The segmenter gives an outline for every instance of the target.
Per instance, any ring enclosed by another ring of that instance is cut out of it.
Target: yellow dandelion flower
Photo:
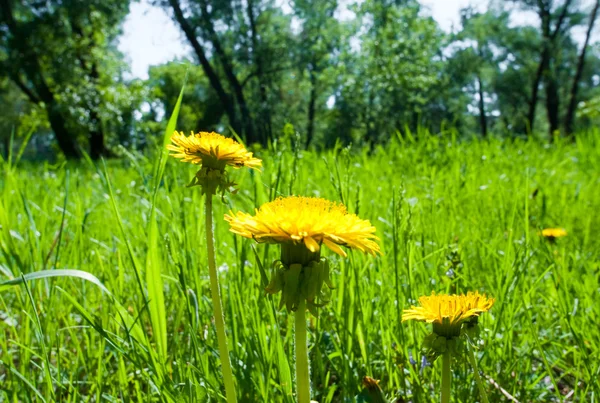
[[[260,207],[254,216],[241,212],[225,214],[225,220],[230,223],[230,231],[244,237],[254,239],[258,242],[263,242],[287,244],[303,244],[309,251],[314,253],[319,252],[322,243],[341,256],[347,256],[340,245],[355,249],[374,255],[381,252],[379,246],[376,242],[379,238],[375,234],[376,228],[367,220],[360,219],[357,215],[348,213],[344,205],[319,198],[293,196],[284,198],[279,198]]]
[[[466,295],[437,295],[433,293],[429,296],[423,296],[418,299],[421,306],[413,306],[403,312],[402,321],[413,320],[422,321],[434,324],[434,332],[443,336],[459,336],[462,324],[474,318],[478,317],[481,313],[489,311],[496,300],[477,293],[468,292]]]
[[[548,238],[553,239],[567,236],[567,231],[561,228],[547,228],[542,230],[542,235],[546,238]]]
[[[369,401],[375,403],[385,403],[386,401],[384,394],[379,384],[380,381],[375,379],[368,376],[364,376],[362,380],[362,384],[364,388],[362,392],[358,396],[362,398],[360,401]]]
[[[189,136],[185,136],[182,132],[174,132],[171,138],[172,144],[167,145],[167,149],[174,152],[170,155],[183,161],[205,166],[210,168],[223,170],[227,164],[235,168],[246,167],[257,169],[261,167],[262,163],[260,159],[254,158],[252,153],[248,151],[244,146],[231,138],[227,138],[215,132],[205,132],[193,133]]]

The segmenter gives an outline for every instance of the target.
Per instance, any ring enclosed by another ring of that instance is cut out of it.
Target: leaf
[[[177,121],[181,105],[185,87],[186,74],[176,105],[166,127],[161,148],[154,169],[155,174],[154,179],[152,201],[148,232],[148,252],[146,260],[146,283],[149,301],[148,305],[152,324],[154,338],[157,345],[160,362],[164,363],[167,356],[167,339],[166,312],[164,298],[164,291],[161,267],[162,263],[159,253],[158,230],[156,219],[156,214],[157,196],[165,169],[168,153],[166,146],[169,142]]]
[[[0,283],[0,292],[4,291],[16,285],[20,285],[27,281],[37,280],[55,277],[67,277],[83,279],[95,285],[110,297],[118,310],[119,316],[127,327],[134,338],[143,345],[146,345],[144,332],[140,326],[123,306],[105,286],[99,279],[92,274],[81,270],[63,269],[46,270],[25,274],[20,277]],[[69,294],[69,300],[75,301]]]
[[[46,270],[25,274],[21,277],[6,281],[0,283],[0,292],[1,292],[15,285],[21,284],[25,281],[35,280],[54,277],[76,277],[93,283],[110,296],[113,297],[109,290],[103,285],[97,277],[85,271],[65,269],[59,269],[55,270]]]

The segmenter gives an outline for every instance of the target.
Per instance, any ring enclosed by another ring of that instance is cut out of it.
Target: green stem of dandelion
[[[217,336],[218,346],[221,363],[227,401],[230,403],[236,403],[237,400],[227,342],[222,304],[220,296],[218,276],[216,268],[215,257],[213,221],[212,194],[207,191],[205,205],[205,212],[207,251],[211,292]]]
[[[451,387],[451,376],[452,378],[451,369],[451,355],[450,351],[446,351],[442,357],[442,376],[441,399],[441,403],[450,403]]]
[[[309,364],[307,342],[306,313],[306,302],[302,297],[297,310],[295,313],[295,345],[296,367],[296,375],[297,399],[298,403],[310,403],[310,391]]]
[[[485,389],[483,383],[479,374],[477,363],[472,346],[468,346],[468,357],[471,365],[473,369],[474,373],[475,380],[479,390],[481,401],[483,403],[489,403]]]

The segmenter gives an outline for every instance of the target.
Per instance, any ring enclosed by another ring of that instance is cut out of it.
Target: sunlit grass
[[[323,402],[349,402],[362,390],[361,379],[367,375],[377,379],[389,398],[400,396],[411,401],[437,401],[439,380],[438,364],[422,367],[420,344],[429,329],[422,323],[401,323],[401,314],[423,294],[481,291],[497,299],[493,310],[481,318],[485,348],[478,353],[479,369],[504,391],[487,382],[489,401],[502,401],[508,393],[521,402],[536,401],[594,401],[600,392],[600,344],[598,286],[600,279],[600,134],[581,135],[576,144],[492,140],[456,142],[448,135],[398,139],[372,150],[339,148],[322,153],[295,151],[285,141],[254,154],[263,160],[263,171],[239,170],[230,172],[240,191],[221,202],[215,197],[216,248],[233,368],[240,401],[294,401],[293,318],[276,310],[279,301],[265,294],[258,256],[268,276],[278,252],[274,246],[257,246],[232,234],[221,217],[229,210],[250,211],[275,197],[292,194],[323,197],[341,202],[377,227],[384,256],[375,258],[350,251],[348,260],[324,250],[334,269],[331,304],[310,325],[309,338],[313,399]],[[206,262],[203,197],[185,187],[198,169],[169,160],[156,199],[157,247],[151,261],[161,266],[166,316],[166,360],[161,360],[152,330],[144,273],[137,279],[131,257],[146,262],[154,180],[154,157],[139,155],[107,162],[107,172],[88,163],[59,165],[21,163],[15,167],[4,163],[0,177],[0,222],[1,228],[0,282],[45,269],[79,270],[93,274],[115,298],[103,292],[94,283],[73,277],[44,278],[0,289],[0,401],[170,401],[178,398],[197,402],[223,395]],[[454,367],[453,398],[456,402],[477,401],[479,394],[469,365]],[[551,242],[541,236],[542,228],[564,228],[569,235]],[[107,178],[124,227],[122,233],[112,205]]]

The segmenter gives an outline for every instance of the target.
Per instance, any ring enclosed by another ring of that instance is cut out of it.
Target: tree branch
[[[565,131],[568,137],[573,134],[573,125],[575,118],[575,114],[577,107],[577,96],[579,84],[581,80],[585,63],[586,52],[594,25],[600,6],[600,0],[597,0],[593,9],[590,19],[583,47],[579,56],[577,66],[570,93],[570,99],[567,114],[565,125]]]
[[[14,74],[10,74],[9,77],[30,100],[32,103],[39,104],[41,101],[37,95],[22,82],[18,76]]]
[[[281,67],[274,68],[263,72],[264,75],[274,74],[275,73],[291,69],[294,67],[292,66],[279,66]],[[250,80],[254,77],[258,76],[259,72],[256,70],[248,74],[248,76],[243,79],[241,85],[243,87],[245,87]]]
[[[186,36],[193,49],[204,72],[209,80],[211,85],[217,94],[228,116],[231,125],[238,130],[237,125],[237,121],[234,109],[231,102],[231,98],[224,88],[219,77],[213,68],[205,54],[204,50],[197,38],[194,29],[187,20],[184,15],[178,0],[168,0],[170,5],[173,10],[175,18]]]
[[[201,21],[201,26],[207,36],[213,47],[216,57],[220,60],[223,71],[229,83],[232,90],[241,114],[244,133],[250,143],[260,139],[255,138],[253,120],[249,108],[244,95],[242,86],[238,78],[235,73],[231,59],[225,50],[222,46],[219,36],[215,30],[211,19],[211,15],[208,10],[208,4],[206,0],[199,0],[201,11],[200,17]]]
[[[550,37],[550,39],[553,43],[556,38],[557,37],[564,22],[568,13],[568,10],[572,0],[566,0],[558,20],[556,24],[555,28]]]

